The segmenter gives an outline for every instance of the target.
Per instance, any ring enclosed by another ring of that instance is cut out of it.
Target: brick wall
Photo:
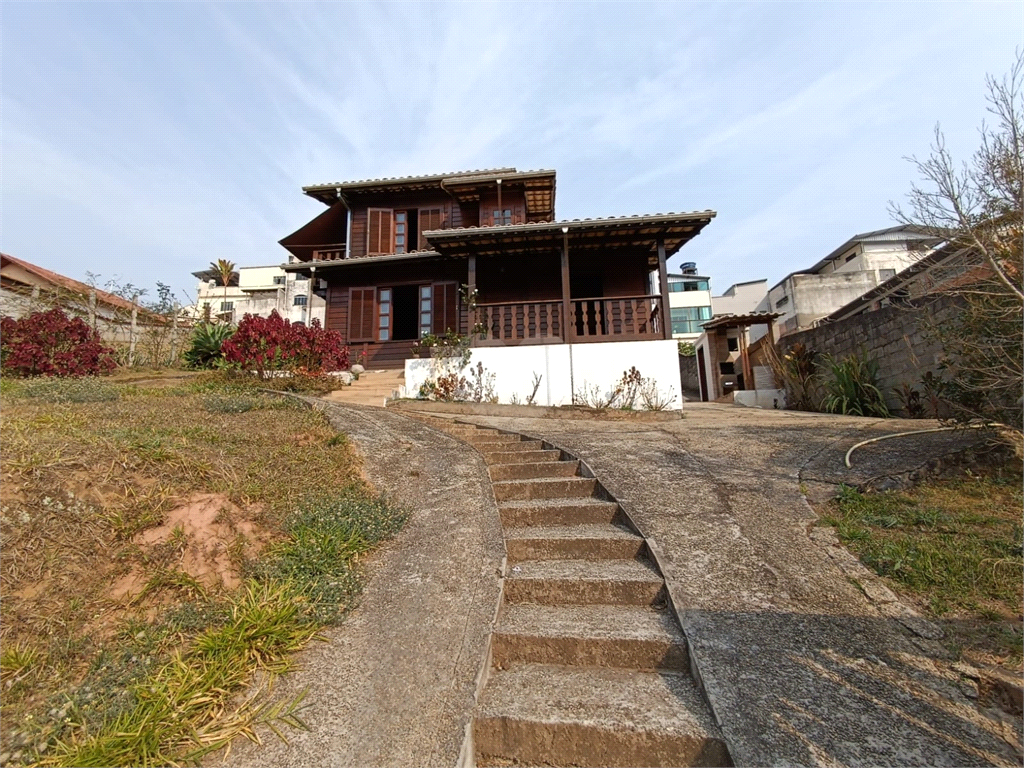
[[[944,296],[917,301],[911,306],[888,307],[788,335],[778,342],[778,350],[784,354],[795,344],[802,343],[818,353],[840,358],[865,349],[870,358],[878,363],[878,382],[887,404],[895,412],[900,412],[900,400],[893,392],[905,382],[921,392],[921,376],[928,371],[938,374],[943,352],[931,329],[958,316],[961,304],[953,297]]]

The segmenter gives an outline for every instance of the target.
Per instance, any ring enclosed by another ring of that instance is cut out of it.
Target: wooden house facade
[[[670,339],[666,261],[711,221],[714,211],[562,221],[555,220],[555,172],[502,169],[318,185],[304,188],[304,192],[327,205],[327,210],[280,242],[296,259],[283,267],[324,281],[327,286],[326,327],[339,331],[356,354],[363,352],[369,368],[401,368],[420,337],[452,331],[471,335],[475,347]]]

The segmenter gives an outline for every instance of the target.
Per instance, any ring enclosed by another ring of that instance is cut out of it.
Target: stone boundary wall
[[[798,342],[819,353],[841,358],[862,350],[878,363],[879,386],[887,404],[894,413],[902,412],[901,401],[894,391],[906,383],[923,393],[920,379],[925,372],[940,373],[939,366],[943,358],[942,347],[934,336],[933,329],[958,317],[961,311],[961,302],[954,297],[942,296],[917,301],[907,305],[887,307],[784,336],[776,345],[782,355]]]

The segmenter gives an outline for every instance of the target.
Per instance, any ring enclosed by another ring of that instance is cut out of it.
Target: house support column
[[[476,256],[471,254],[468,258],[467,273],[466,302],[467,300],[467,333],[469,334],[471,347],[476,346],[477,336],[473,331],[477,322],[477,318],[475,306],[476,302]]]
[[[561,273],[563,316],[563,341],[569,343],[575,340],[575,323],[570,320],[571,309],[568,242],[568,227],[563,227],[563,246],[561,256]]]
[[[665,248],[663,239],[659,238],[657,242],[658,263],[659,275],[659,288],[661,296],[660,305],[660,309],[662,317],[663,335],[664,339],[672,339],[671,316],[669,304],[669,294],[667,274],[667,262]]]

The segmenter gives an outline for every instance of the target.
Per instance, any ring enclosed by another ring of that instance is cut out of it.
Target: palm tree
[[[215,262],[211,262],[210,267],[211,271],[218,276],[224,288],[224,303],[226,303],[227,293],[227,288],[234,273],[236,265],[232,262],[224,259],[219,259]]]

